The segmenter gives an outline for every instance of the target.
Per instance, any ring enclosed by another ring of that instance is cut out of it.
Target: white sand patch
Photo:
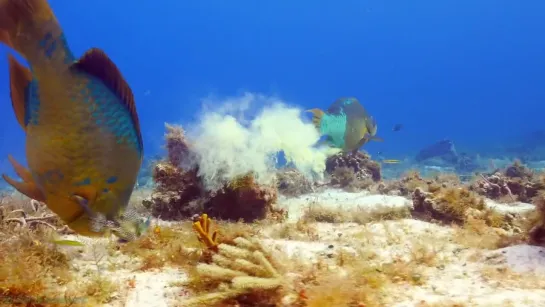
[[[520,202],[516,202],[507,204],[497,203],[496,201],[489,199],[485,199],[485,205],[489,208],[497,212],[502,213],[525,214],[535,210],[535,205],[528,203]]]
[[[186,276],[178,270],[170,268],[166,268],[161,271],[145,272],[132,273],[135,280],[135,288],[130,289],[124,306],[129,307],[138,307],[142,306],[151,307],[167,307],[173,305],[169,298],[173,298],[175,288],[172,288],[171,284],[181,282],[185,280]]]
[[[292,198],[288,198],[284,196],[280,196],[277,202],[277,206],[288,211],[288,222],[293,222],[298,221],[310,205],[318,205],[332,209],[341,208],[347,210],[355,209],[362,210],[367,210],[371,213],[375,210],[384,210],[384,208],[395,208],[412,207],[412,201],[400,196],[380,195],[371,195],[367,192],[352,193],[336,189],[329,189],[321,192],[308,194]]]
[[[496,250],[487,255],[487,259],[494,264],[504,264],[517,272],[525,273],[530,272],[545,274],[545,248],[543,247],[527,245],[516,245]]]

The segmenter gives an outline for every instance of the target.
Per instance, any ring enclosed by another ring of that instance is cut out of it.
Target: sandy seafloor
[[[432,251],[434,260],[429,262],[422,274],[426,276],[424,284],[414,285],[403,283],[395,284],[388,291],[391,302],[384,306],[545,306],[545,248],[526,245],[518,245],[496,250],[488,250],[484,248],[471,248],[455,243],[456,230],[452,227],[439,225],[411,219],[375,221],[361,225],[354,223],[315,223],[311,225],[314,232],[311,240],[303,234],[282,239],[273,239],[271,234],[290,223],[296,223],[306,208],[318,203],[326,207],[372,211],[393,209],[412,205],[411,200],[398,196],[370,195],[366,192],[351,193],[330,189],[322,192],[291,198],[280,196],[277,205],[288,210],[288,220],[282,223],[263,227],[261,236],[268,246],[278,247],[280,251],[308,262],[315,262],[321,259],[332,262],[341,253],[355,253],[355,257],[364,256],[356,254],[363,249],[375,253],[375,260],[389,262],[396,257],[405,257],[414,251],[417,245],[421,250]],[[183,306],[183,288],[178,285],[186,278],[185,272],[180,269],[166,267],[144,272],[133,269],[135,260],[119,253],[106,261],[118,263],[119,269],[102,271],[114,280],[124,283],[128,278],[135,278],[134,287],[121,290],[113,296],[111,302],[105,306],[149,307],[162,306]],[[82,248],[72,262],[80,271],[97,270],[89,246],[100,247],[102,241],[96,240]],[[500,205],[488,200],[487,205],[496,210],[509,211],[524,211],[534,209],[532,204]],[[155,221],[165,226],[171,222]],[[70,250],[76,247],[62,247]]]

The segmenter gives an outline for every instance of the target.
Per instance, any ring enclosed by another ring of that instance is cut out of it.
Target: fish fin
[[[143,147],[140,126],[135,104],[134,96],[132,91],[128,84],[115,64],[106,54],[105,52],[97,48],[92,48],[87,51],[79,60],[72,64],[73,68],[83,71],[99,79],[119,97],[130,113],[138,135],[139,144],[141,148]]]
[[[371,135],[367,134],[362,138],[361,138],[359,142],[357,144],[353,151],[352,151],[354,154],[358,152],[361,147],[362,146],[369,141],[371,137],[369,136]]]
[[[380,137],[374,136],[375,137],[372,137],[369,139],[375,141],[379,142],[383,142],[384,140],[384,139]]]
[[[324,138],[319,140],[316,145],[319,146],[327,145],[328,146],[332,146],[333,141],[331,137],[329,136],[328,136]]]
[[[10,47],[20,52],[17,47],[17,38],[22,24],[26,25],[32,23],[37,24],[36,21],[43,20],[41,21],[50,20],[55,17],[47,1],[45,0],[0,0],[0,41]]]
[[[13,44],[10,37],[8,32],[4,30],[0,30],[0,42],[4,43],[4,44],[13,49]]]
[[[41,202],[45,202],[45,198],[43,194],[37,187],[34,183],[22,182],[16,181],[10,177],[4,174],[3,173],[2,177],[7,183],[14,187],[17,191],[26,196],[30,198]]]
[[[25,108],[26,104],[25,97],[25,91],[29,84],[32,80],[32,74],[30,70],[22,65],[16,60],[14,56],[10,54],[8,57],[9,63],[10,87],[10,93],[12,105],[14,111],[18,122],[23,129],[27,128],[26,127],[25,122]]]
[[[8,176],[4,174],[2,176],[4,180],[22,194],[26,195],[28,197],[36,200],[41,202],[45,202],[45,197],[41,191],[38,188],[34,181],[30,171],[20,164],[10,155],[8,158],[10,162],[14,168],[17,174],[23,181],[17,181]]]
[[[312,121],[315,126],[315,127],[319,129],[321,124],[321,121],[325,113],[323,110],[317,108],[313,108],[315,109],[306,110],[306,112],[310,112],[314,114],[313,115]]]
[[[8,155],[8,159],[14,168],[18,176],[26,182],[33,182],[33,178],[31,172],[26,168],[19,163],[10,155]]]

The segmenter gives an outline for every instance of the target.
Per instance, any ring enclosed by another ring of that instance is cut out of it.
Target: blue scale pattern
[[[39,121],[40,100],[39,95],[39,88],[37,80],[33,79],[27,86],[25,89],[25,98],[24,96],[25,104],[25,126],[29,125],[38,125]]]
[[[85,76],[90,79],[87,88],[82,90],[81,94],[85,97],[84,101],[89,105],[89,109],[96,124],[104,127],[116,136],[118,144],[126,142],[135,148],[140,154],[142,150],[138,138],[129,110],[125,105],[121,103],[119,97],[112,92],[109,88],[104,85],[102,81],[90,75]]]

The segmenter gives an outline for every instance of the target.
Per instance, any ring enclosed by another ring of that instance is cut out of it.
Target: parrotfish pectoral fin
[[[32,80],[32,75],[29,69],[20,64],[11,54],[8,56],[9,62],[10,86],[10,92],[13,110],[14,110],[17,120],[23,129],[27,128],[26,127],[25,122],[25,112],[26,106],[25,95],[25,91],[29,84]]]
[[[4,180],[22,194],[23,194],[30,198],[34,199],[38,201],[45,202],[45,197],[41,191],[38,188],[34,181],[30,171],[20,164],[10,155],[8,158],[10,162],[14,168],[17,174],[23,181],[21,182],[16,181],[8,176],[4,174],[2,176]]]
[[[321,124],[321,121],[325,113],[321,109],[315,108],[314,109],[306,110],[306,112],[310,112],[314,114],[313,115],[312,121],[316,128],[319,129]]]
[[[89,74],[99,79],[117,95],[130,112],[135,128],[136,128],[140,147],[143,146],[139,122],[138,116],[136,110],[135,102],[133,94],[128,84],[115,64],[103,51],[97,48],[92,48],[85,53],[81,58],[72,65],[72,68]]]
[[[383,138],[375,136],[369,139],[375,141],[379,142],[383,142],[384,141]]]

